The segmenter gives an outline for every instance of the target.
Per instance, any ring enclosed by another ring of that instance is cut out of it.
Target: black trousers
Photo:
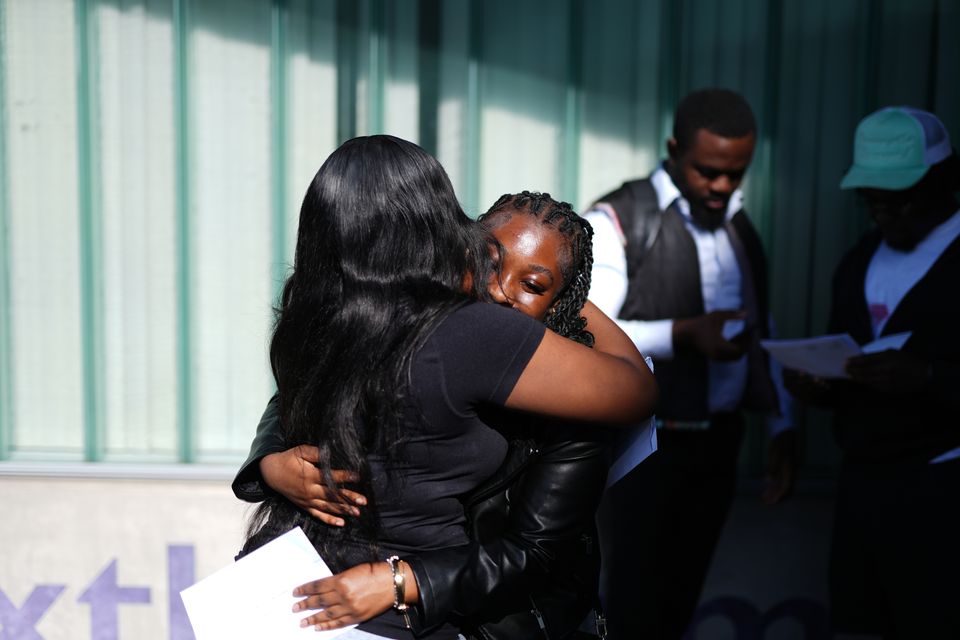
[[[831,613],[835,630],[850,633],[880,634],[885,638],[923,639],[960,638],[960,458],[943,463],[894,466],[842,466],[839,482],[830,563],[830,593]]]
[[[737,464],[744,423],[741,414],[724,414],[713,417],[710,429],[702,431],[658,430],[658,451],[607,491],[598,513],[602,558],[601,591],[608,620],[609,636],[612,640],[679,640],[693,616],[712,555],[734,495],[737,473]]]

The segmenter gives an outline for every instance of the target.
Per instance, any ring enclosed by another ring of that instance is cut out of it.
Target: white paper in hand
[[[805,339],[783,340],[762,340],[761,345],[786,368],[793,369],[815,376],[825,378],[843,378],[848,377],[845,371],[845,364],[847,359],[861,354],[860,346],[847,334],[834,334]]]
[[[849,334],[835,334],[803,339],[775,340],[762,340],[761,345],[786,368],[794,369],[823,378],[847,378],[845,367],[847,359],[859,355],[880,352],[889,349],[899,350],[911,336],[912,331],[884,336],[875,341],[860,347]]]
[[[883,336],[872,342],[863,345],[862,350],[864,354],[878,353],[887,350],[899,350],[912,335],[912,332],[902,332],[904,333],[891,334]]]
[[[349,627],[317,633],[312,627],[300,628],[300,620],[315,612],[292,613],[291,609],[298,599],[291,595],[294,588],[307,582],[333,575],[299,527],[275,539],[234,563],[223,568],[180,592],[197,640],[283,640],[289,638],[333,638],[353,627]]]

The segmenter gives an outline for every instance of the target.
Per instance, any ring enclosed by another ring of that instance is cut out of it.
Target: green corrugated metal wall
[[[853,199],[836,188],[850,158],[852,130],[862,115],[884,104],[910,104],[936,111],[960,137],[960,4],[947,0],[676,0],[2,0],[0,12],[0,458],[180,460],[236,459],[245,449],[270,384],[264,356],[271,302],[286,271],[300,196],[314,170],[335,145],[351,136],[385,131],[416,140],[444,162],[468,211],[476,214],[501,193],[527,188],[549,191],[582,207],[620,181],[649,172],[661,156],[676,99],[694,88],[718,84],[743,92],[757,111],[761,136],[746,189],[748,208],[770,252],[774,319],[785,337],[823,331],[831,270],[840,256],[869,223]],[[835,456],[821,414],[808,418],[809,461],[828,468]],[[760,440],[748,444],[747,466],[757,467]]]

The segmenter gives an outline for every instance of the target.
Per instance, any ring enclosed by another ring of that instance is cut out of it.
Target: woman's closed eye
[[[522,284],[527,291],[536,295],[542,295],[546,292],[549,287],[548,285],[545,285],[533,280],[526,279],[522,281]]]
[[[545,265],[534,263],[528,263],[525,268],[526,273],[520,279],[521,284],[527,291],[540,295],[551,290],[554,286],[556,280],[552,269]]]
[[[554,303],[562,285],[559,260],[567,245],[565,238],[554,226],[542,224],[535,219],[523,214],[512,217],[492,231],[498,245],[496,253],[491,252],[491,257],[499,265],[491,282],[491,295],[498,303],[509,306],[537,320],[543,320]]]

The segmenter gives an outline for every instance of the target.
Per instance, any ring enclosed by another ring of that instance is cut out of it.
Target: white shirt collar
[[[688,222],[693,222],[690,212],[689,202],[683,197],[662,164],[650,176],[651,183],[657,193],[658,205],[662,211],[667,209],[676,200],[680,212]],[[743,192],[738,188],[731,195],[724,219],[728,221],[743,208]]]

